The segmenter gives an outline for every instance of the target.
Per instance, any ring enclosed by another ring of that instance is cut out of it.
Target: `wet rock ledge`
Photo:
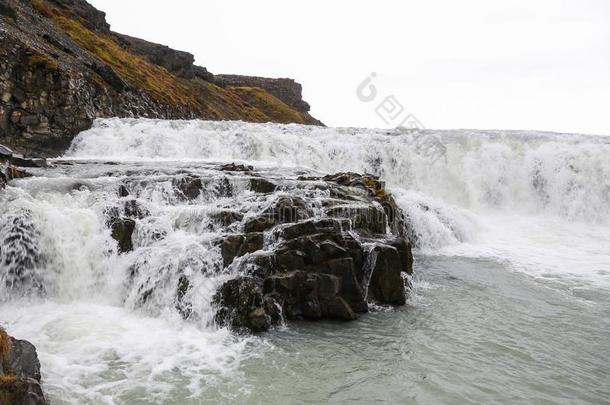
[[[374,176],[354,173],[341,173],[319,177],[305,177],[300,174],[275,176],[271,173],[258,171],[251,166],[228,164],[209,168],[204,175],[186,171],[158,178],[165,185],[171,183],[176,202],[196,207],[205,202],[205,218],[194,219],[217,236],[210,242],[219,254],[213,265],[195,265],[196,273],[226,275],[229,280],[220,285],[213,298],[216,324],[239,331],[261,332],[286,321],[332,319],[349,321],[368,311],[369,304],[404,305],[407,299],[413,260],[406,221],[391,195],[386,192],[383,182]],[[166,189],[155,185],[154,181],[143,171],[138,179],[128,180],[117,189],[118,205],[107,211],[106,223],[116,241],[118,254],[139,254],[132,237],[150,214],[141,190]],[[185,319],[197,315],[193,309],[200,306],[191,292],[193,279],[192,265],[186,256],[182,264],[170,272],[165,271],[161,281],[151,284],[150,280],[160,276],[146,266],[147,260],[135,261],[131,268],[131,290],[139,291],[136,306],[145,306],[165,299],[162,289],[171,284],[176,285],[173,303]],[[156,232],[151,237],[152,243],[163,243],[165,232]],[[182,267],[192,268],[187,273]]]
[[[392,197],[385,192],[383,183],[375,177],[353,173],[341,173],[322,177],[301,177],[296,181],[325,191],[327,198],[310,202],[306,195],[294,196],[281,196],[258,216],[244,221],[243,232],[227,236],[221,243],[224,265],[237,267],[242,275],[223,284],[213,299],[219,308],[215,318],[218,323],[239,330],[261,332],[286,320],[318,320],[323,319],[354,320],[360,314],[368,311],[369,303],[388,305],[404,305],[407,298],[408,275],[412,274],[413,261],[410,244],[405,237],[406,225]],[[314,212],[313,206],[318,206],[318,212]]]
[[[12,337],[8,336],[4,329],[0,328],[0,405],[45,405],[47,403],[40,384],[41,379],[40,370],[40,366],[35,347],[30,343],[24,340],[18,340]]]
[[[46,159],[30,158],[26,158],[23,156],[15,153],[9,148],[1,144],[0,145],[0,190],[4,188],[8,182],[13,179],[27,177],[31,176],[23,168],[34,167],[47,167]]]
[[[228,164],[207,168],[202,172],[181,171],[152,178],[147,170],[126,181],[115,191],[119,197],[116,205],[106,211],[106,223],[116,243],[118,253],[138,256],[139,248],[132,238],[150,214],[146,201],[152,190],[165,190],[177,204],[206,208],[173,224],[178,228],[197,221],[199,233],[204,228],[212,235],[210,256],[214,263],[200,264],[198,258],[183,257],[177,266],[158,272],[148,266],[146,259],[134,260],[130,270],[130,289],[138,292],[134,305],[144,307],[168,301],[163,289],[174,284],[173,304],[184,318],[197,317],[200,304],[192,291],[195,274],[222,275],[229,280],[219,286],[213,298],[216,324],[239,331],[261,332],[289,320],[353,320],[369,310],[369,304],[405,305],[413,263],[408,226],[403,215],[381,181],[376,176],[348,173],[310,177],[297,173],[274,174],[243,165]],[[150,244],[162,243],[167,233],[151,231]]]

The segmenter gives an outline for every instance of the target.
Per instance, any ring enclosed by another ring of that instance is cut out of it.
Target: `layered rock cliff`
[[[274,79],[229,75],[213,75],[203,67],[196,66],[192,54],[111,31],[104,14],[83,0],[0,0],[0,142],[19,152],[35,156],[52,156],[62,153],[75,135],[90,126],[94,119],[100,117],[141,117],[171,119],[201,119],[316,124],[322,124],[308,114],[309,105],[301,99],[301,86],[290,79]]]

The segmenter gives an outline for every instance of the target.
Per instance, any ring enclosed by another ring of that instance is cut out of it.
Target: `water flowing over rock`
[[[267,387],[281,379],[288,384],[301,375],[309,383],[295,387],[306,401],[365,399],[386,399],[389,393],[407,403],[414,392],[378,373],[380,365],[408,376],[416,366],[425,375],[433,363],[442,374],[448,367],[455,376],[433,400],[451,391],[474,366],[510,374],[511,392],[505,395],[505,379],[496,379],[493,393],[478,392],[484,400],[528,398],[529,392],[509,370],[520,369],[536,384],[555,383],[555,371],[569,365],[551,399],[559,399],[574,386],[594,403],[606,398],[595,389],[603,380],[606,290],[587,288],[590,280],[608,283],[607,227],[602,226],[608,215],[608,140],[604,138],[521,133],[379,130],[233,122],[102,119],[77,137],[63,159],[49,159],[47,167],[26,167],[31,177],[11,178],[0,193],[0,309],[11,332],[36,344],[42,364],[43,388],[51,400],[84,403],[158,401],[233,400],[241,402],[295,397],[281,385]],[[531,349],[537,356],[522,356],[477,338],[482,333],[504,333],[515,348]],[[446,156],[431,163],[418,144],[419,137],[442,140]],[[572,347],[583,341],[587,346],[568,359],[561,350],[567,338]],[[557,316],[569,313],[568,334],[556,335]],[[346,360],[356,372],[352,390],[345,391]],[[415,362],[402,350],[414,348],[430,362]],[[505,327],[510,316],[531,326],[523,330]],[[460,364],[437,360],[439,353],[459,356]],[[556,231],[565,236],[566,244],[535,244],[557,239]],[[545,338],[523,343],[523,331]],[[412,245],[417,251],[417,274],[413,274]],[[470,356],[473,346],[490,356]],[[429,387],[426,381],[415,377],[416,387]],[[446,330],[463,332],[444,340]],[[547,350],[550,340],[561,357]],[[540,306],[541,312],[528,310],[531,302]],[[534,263],[544,263],[527,276]],[[515,231],[523,232],[526,238],[514,238]]]
[[[391,200],[390,196],[382,192],[382,184],[374,177],[350,173],[322,178],[310,177],[296,179],[305,188],[314,184],[316,189],[328,192],[333,198],[321,199],[314,194],[301,197],[280,197],[259,215],[246,222],[244,226],[247,231],[269,232],[272,239],[271,246],[263,249],[263,235],[259,233],[229,236],[222,243],[224,265],[243,269],[248,276],[227,281],[213,300],[222,307],[216,316],[217,322],[237,328],[248,328],[254,331],[261,331],[282,320],[277,314],[278,308],[285,319],[327,319],[356,320],[357,314],[368,311],[367,297],[380,304],[402,305],[406,302],[405,277],[412,273],[412,258],[410,245],[401,235],[406,229],[405,223],[395,219],[396,234],[388,233],[387,211],[393,219],[400,217],[394,204],[380,211],[375,208],[376,199]],[[316,205],[320,207],[344,205],[340,218],[316,217],[313,212]],[[375,242],[376,261],[367,270],[368,257],[372,252],[367,246]],[[336,181],[348,177],[351,181]],[[362,222],[371,225],[363,228]]]
[[[81,283],[71,294],[83,294],[102,280],[108,267],[121,264],[126,305],[154,314],[171,307],[186,320],[209,322],[258,333],[291,319],[329,319],[352,320],[368,310],[368,303],[403,305],[408,293],[405,280],[412,271],[411,247],[406,239],[407,225],[384,185],[375,176],[346,173],[323,177],[288,169],[276,173],[241,165],[188,164],[183,167],[95,163],[65,161],[53,168],[39,168],[48,178],[44,183],[58,198],[81,199],[91,212],[90,224],[99,236],[96,264],[66,269],[65,264],[74,262],[71,251],[62,252],[48,251],[55,229],[47,223],[52,220],[11,193],[4,195],[7,203],[0,229],[0,257],[5,265],[1,274],[4,291],[14,294],[49,295],[58,289],[55,276],[74,271]],[[88,172],[95,173],[92,177],[75,179],[67,184],[62,176]],[[372,265],[369,257],[373,242],[378,260]],[[206,295],[202,296],[201,286],[212,283]]]

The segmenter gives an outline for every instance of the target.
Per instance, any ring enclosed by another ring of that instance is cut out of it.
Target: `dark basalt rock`
[[[110,26],[105,19],[105,13],[96,9],[86,1],[82,0],[52,0],[52,2],[76,15],[84,21],[86,25],[96,31],[104,33],[109,32]]]
[[[150,215],[150,213],[147,208],[146,208],[135,199],[131,199],[124,202],[124,210],[125,216],[138,219],[142,219]]]
[[[247,245],[245,235],[230,235],[224,239],[221,250],[225,267],[230,265],[236,258],[250,252],[254,254],[237,263],[250,276],[240,281],[232,280],[222,287],[220,296],[231,298],[218,299],[217,304],[221,306],[216,319],[222,324],[260,332],[276,323],[274,315],[280,307],[285,319],[330,319],[353,320],[361,313],[368,311],[368,302],[390,305],[405,305],[407,294],[404,276],[411,274],[413,261],[410,244],[402,235],[405,226],[391,198],[377,178],[349,173],[325,177],[327,179],[311,178],[302,181],[326,182],[329,190],[341,190],[327,206],[326,217],[313,218],[313,211],[306,197],[280,196],[258,217],[246,220],[245,231],[257,230],[257,244]],[[275,241],[272,250],[254,253],[262,248],[263,232],[269,232]],[[244,300],[237,299],[238,292],[246,292]],[[388,233],[389,211],[393,217]],[[381,202],[388,203],[386,209]],[[274,305],[264,305],[265,301]]]
[[[353,320],[357,317],[350,306],[340,295],[342,286],[341,279],[333,275],[314,273],[303,271],[293,271],[286,273],[280,274],[269,277],[264,281],[263,293],[274,297],[281,303],[285,316],[289,319],[305,319],[316,320],[324,318],[332,318],[346,320]]]
[[[40,370],[40,362],[39,362],[35,347],[28,341],[11,338],[11,349],[9,353],[8,360],[10,367],[11,374],[20,377],[30,377],[40,382],[41,377]]]
[[[133,250],[132,235],[135,228],[135,220],[128,218],[118,218],[112,223],[111,228],[111,234],[112,238],[118,242],[119,253],[125,253],[129,252]]]
[[[40,383],[34,379],[30,378],[25,378],[5,377],[0,379],[0,405],[44,405],[48,404],[44,396]]]
[[[255,252],[263,248],[264,238],[263,233],[250,233],[243,235],[231,235],[224,239],[221,245],[221,252],[223,259],[223,263],[225,267],[231,264],[235,258],[240,257],[246,254]]]
[[[363,207],[341,206],[335,206],[330,208],[325,212],[328,216],[336,218],[344,218],[350,220],[353,229],[358,230],[367,234],[385,234],[387,226],[387,215],[381,206],[370,205]]]
[[[28,167],[47,167],[46,160],[42,159],[27,159],[15,154],[10,148],[0,144],[0,190],[4,188],[10,180],[20,178],[30,177],[31,175],[22,169],[15,166]]]
[[[176,181],[174,185],[181,193],[184,199],[188,199],[191,200],[197,198],[200,194],[203,188],[202,179],[195,177],[187,176]]]
[[[220,307],[216,315],[216,322],[220,325],[228,325],[237,330],[249,330],[253,332],[261,332],[267,330],[271,326],[272,318],[265,309],[266,304],[261,293],[261,289],[259,283],[255,279],[247,277],[239,278],[227,281],[219,290],[214,298],[214,303]]]
[[[235,222],[239,222],[243,220],[244,215],[238,212],[234,211],[227,210],[211,214],[210,217],[214,220],[221,224],[222,226],[227,227]]]
[[[43,168],[48,166],[46,159],[38,158],[25,158],[18,156],[14,155],[11,159],[11,163],[16,166],[20,167],[33,168]]]
[[[14,20],[16,17],[16,13],[14,9],[9,6],[11,5],[8,4],[3,1],[4,2],[0,2],[0,15],[10,18]]]
[[[251,190],[258,193],[270,193],[276,190],[277,186],[271,182],[265,179],[261,178],[251,178],[249,184]]]
[[[312,214],[311,210],[304,199],[299,197],[294,197],[282,196],[277,199],[270,207],[263,211],[261,216],[248,220],[244,226],[245,232],[261,232],[271,228],[278,224],[295,222],[310,218]]]
[[[97,62],[85,64],[101,77],[107,84],[120,93],[129,88],[129,86],[116,72],[113,68],[106,64],[102,63],[97,63]]]
[[[403,282],[402,273],[407,273],[411,271],[408,262],[404,262],[404,255],[407,249],[399,251],[397,248],[387,245],[377,245],[374,249],[374,253],[376,257],[370,278],[368,289],[368,298],[379,303],[395,305],[404,305],[406,301],[405,286]]]
[[[9,148],[5,146],[0,144],[0,159],[10,159],[13,155],[13,151]]]
[[[250,165],[245,165],[241,164],[229,163],[231,164],[226,164],[219,167],[218,170],[223,171],[244,172],[249,172],[254,170],[254,167]]]
[[[130,195],[129,191],[125,185],[121,185],[118,190],[118,195],[121,197],[126,197]]]
[[[47,405],[40,383],[41,378],[40,365],[35,347],[30,343],[24,340],[18,340],[7,335],[4,329],[0,328],[0,405]]]

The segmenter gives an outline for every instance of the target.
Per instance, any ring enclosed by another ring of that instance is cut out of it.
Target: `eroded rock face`
[[[28,177],[32,176],[23,168],[34,167],[47,167],[47,163],[45,159],[34,159],[26,158],[13,152],[10,148],[0,144],[0,190],[6,186],[10,180],[15,179]]]
[[[308,112],[310,108],[309,104],[302,100],[302,86],[292,79],[286,78],[275,79],[251,76],[232,75],[226,74],[221,74],[214,77],[216,83],[223,86],[239,86],[258,87],[267,91],[290,106],[301,112]]]
[[[129,252],[133,249],[132,236],[133,232],[135,228],[135,220],[128,218],[117,218],[112,224],[111,230],[111,235],[118,243],[119,253],[125,253]]]
[[[74,136],[91,126],[94,119],[102,117],[135,117],[173,119],[237,119],[255,122],[293,122],[320,123],[304,112],[310,109],[301,99],[300,85],[289,79],[264,79],[268,89],[284,98],[299,119],[295,121],[295,115],[282,113],[274,105],[253,106],[231,89],[214,86],[215,78],[206,68],[194,65],[194,58],[192,54],[143,40],[112,32],[103,12],[96,9],[85,0],[39,0],[35,1],[3,0],[0,4],[0,142],[8,144],[18,152],[31,156],[47,157],[60,155],[67,149]],[[266,107],[279,113],[281,117],[263,112]]]
[[[40,365],[35,348],[31,343],[8,336],[4,330],[0,327],[0,405],[45,405],[47,403],[40,384],[41,377],[40,372]]]
[[[69,190],[84,188],[102,198],[112,196],[99,214],[107,232],[115,239],[118,253],[126,264],[126,305],[156,314],[163,310],[176,310],[182,317],[198,322],[215,318],[216,322],[239,330],[261,332],[281,322],[299,319],[310,320],[352,320],[369,310],[369,304],[404,305],[408,292],[407,277],[412,271],[411,246],[405,237],[408,233],[400,212],[380,180],[373,176],[347,173],[324,177],[300,177],[305,171],[279,170],[270,178],[268,172],[246,167],[202,163],[178,168],[140,167],[113,165],[100,171],[105,176],[109,174],[116,180],[99,184],[81,179],[65,186]],[[23,259],[24,266],[33,270],[27,274],[17,274],[20,285],[29,273],[35,276],[39,260],[33,243],[32,254]],[[15,227],[36,235],[35,230],[17,221],[6,223],[9,238]],[[252,178],[274,187],[252,187]],[[73,166],[89,163],[72,161]]]
[[[315,183],[315,189],[326,189],[331,198],[310,200],[305,196],[279,196],[258,216],[243,221],[246,234],[229,235],[221,242],[224,267],[231,266],[238,257],[244,257],[236,265],[249,275],[228,281],[217,293],[215,301],[220,308],[215,319],[219,324],[259,332],[267,329],[282,319],[300,319],[313,320],[326,319],[355,320],[359,313],[368,312],[368,302],[389,305],[404,305],[407,297],[405,276],[412,274],[412,257],[410,244],[404,237],[405,224],[393,200],[376,177],[346,173],[322,178],[300,178],[304,184]],[[265,240],[270,240],[270,247],[265,248]]]

